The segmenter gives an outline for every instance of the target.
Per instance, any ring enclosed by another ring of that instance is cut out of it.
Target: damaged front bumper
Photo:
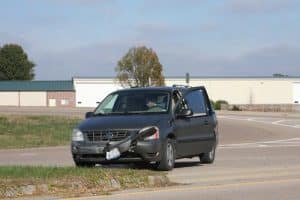
[[[161,144],[160,140],[152,140],[144,141],[136,140],[129,138],[123,141],[113,142],[114,141],[108,142],[100,142],[96,143],[86,142],[72,142],[71,147],[72,154],[74,160],[82,162],[105,163],[109,163],[122,162],[143,160],[149,162],[156,162],[160,160],[160,155],[159,153],[161,148]],[[117,148],[121,155],[117,159],[109,160],[106,159],[106,153],[114,148]]]

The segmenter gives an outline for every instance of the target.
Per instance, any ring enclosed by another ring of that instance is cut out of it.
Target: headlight
[[[84,141],[83,133],[78,129],[74,129],[72,135],[72,141],[76,141],[76,142],[80,141]]]
[[[151,135],[144,138],[144,140],[152,140],[159,139],[160,135],[159,134],[159,128],[154,126],[153,129],[154,127],[156,131]],[[150,127],[147,127],[143,129],[139,132],[143,132],[144,129],[148,129]]]

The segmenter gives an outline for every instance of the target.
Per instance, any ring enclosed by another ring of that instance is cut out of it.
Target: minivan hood
[[[158,126],[159,122],[163,120],[164,119],[168,119],[168,115],[166,114],[158,114],[150,115],[152,114],[149,114],[145,115],[115,115],[101,116],[97,116],[86,119],[79,124],[78,129],[83,130],[81,131],[88,130],[94,130],[113,129],[140,129],[149,126]]]

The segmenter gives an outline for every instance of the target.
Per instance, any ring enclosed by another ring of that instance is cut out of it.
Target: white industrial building
[[[71,80],[67,81],[0,81],[0,106],[15,106],[66,107],[96,107],[103,99],[109,93],[122,88],[113,77],[75,77]],[[297,105],[300,109],[300,77],[275,78],[271,77],[190,77],[189,86],[205,86],[211,99],[215,101],[220,100],[226,100],[229,104],[240,105],[283,105]],[[178,85],[186,85],[186,81],[185,77],[168,77],[164,80],[167,86]]]
[[[225,100],[231,104],[245,105],[252,104],[300,104],[300,77],[275,78],[271,77],[191,77],[189,83],[190,86],[205,86],[208,91],[210,98],[215,101],[218,100]],[[75,77],[73,80],[74,88],[76,92],[76,107],[95,107],[100,102],[101,102],[106,95],[111,92],[122,88],[116,81],[114,78],[93,78]],[[186,81],[185,77],[176,77],[170,78],[171,77],[165,79],[166,86],[171,86],[175,84],[182,85],[186,85]]]

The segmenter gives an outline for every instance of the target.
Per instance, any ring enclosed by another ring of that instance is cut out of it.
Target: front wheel
[[[161,159],[157,164],[157,168],[158,170],[167,171],[171,170],[174,168],[176,153],[175,147],[174,140],[170,139],[167,139],[165,143],[163,144],[161,152]]]
[[[199,159],[200,157],[200,163],[206,164],[210,164],[214,162],[215,158],[215,153],[216,149],[214,146],[213,149],[209,152],[200,154]]]

